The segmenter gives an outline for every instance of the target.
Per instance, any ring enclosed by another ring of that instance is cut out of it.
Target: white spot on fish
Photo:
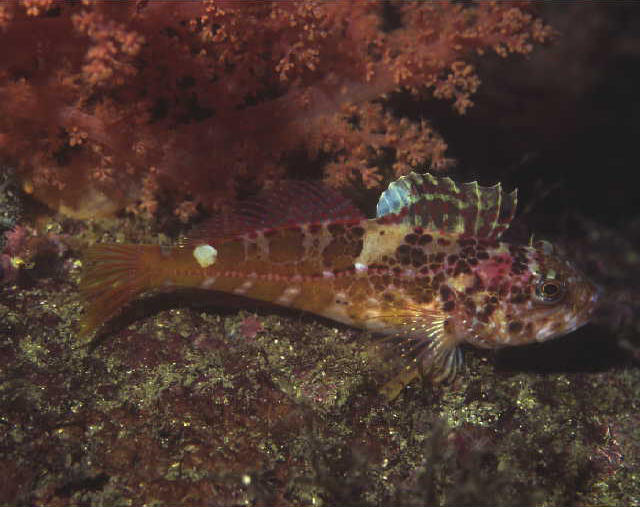
[[[206,289],[210,288],[215,283],[216,279],[216,277],[207,277],[201,284],[201,288]]]
[[[246,293],[248,289],[249,289],[253,286],[254,282],[251,280],[247,280],[244,282],[239,286],[233,290],[233,293],[241,295]]]
[[[536,334],[536,339],[538,342],[545,341],[549,336],[551,330],[552,324],[553,323],[547,323],[538,330]]]
[[[568,314],[564,316],[565,325],[565,329],[568,331],[576,329],[578,326],[578,320],[577,315],[573,314]]]
[[[367,265],[363,264],[359,262],[356,262],[354,265],[356,271],[359,272],[364,272],[368,270]]]
[[[362,317],[365,322],[365,327],[366,329],[378,332],[386,332],[388,329],[388,325],[380,320],[380,312],[375,310],[368,310],[363,313]]]
[[[323,277],[326,278],[334,278],[335,276],[335,274],[331,271],[323,271],[322,274]]]
[[[193,252],[194,257],[198,263],[202,268],[206,268],[212,265],[216,262],[218,252],[213,246],[206,244],[196,246]]]
[[[321,312],[321,314],[336,321],[341,322],[348,325],[354,325],[354,320],[348,315],[347,310],[345,305],[337,304],[330,305]]]
[[[291,286],[286,288],[282,295],[276,300],[276,303],[282,305],[290,305],[294,298],[300,294],[300,287]]]

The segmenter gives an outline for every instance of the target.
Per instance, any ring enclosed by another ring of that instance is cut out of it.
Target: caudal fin
[[[148,258],[148,254],[159,250],[157,245],[95,244],[86,251],[84,260],[85,270],[80,285],[80,289],[85,301],[86,312],[82,324],[82,334],[86,335],[95,331],[98,327],[117,314],[121,308],[142,292],[152,287],[152,272]]]

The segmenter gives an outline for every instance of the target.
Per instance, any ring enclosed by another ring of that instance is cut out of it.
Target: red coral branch
[[[552,32],[521,3],[491,3],[465,4],[402,2],[244,2],[207,0],[179,2],[143,1],[112,2],[35,0],[11,1],[0,4],[0,149],[0,157],[17,166],[28,190],[54,207],[82,216],[108,213],[125,205],[154,213],[159,192],[174,200],[177,212],[186,219],[199,205],[212,209],[232,200],[239,180],[250,180],[259,186],[284,174],[283,160],[294,150],[304,149],[310,156],[325,153],[327,181],[340,186],[356,178],[370,187],[380,184],[384,176],[376,162],[383,154],[392,152],[391,172],[399,175],[428,162],[440,166],[446,165],[446,142],[424,121],[418,124],[395,116],[374,100],[399,88],[452,101],[457,112],[465,113],[480,82],[470,58],[491,50],[501,55],[530,53],[534,44],[546,41]]]

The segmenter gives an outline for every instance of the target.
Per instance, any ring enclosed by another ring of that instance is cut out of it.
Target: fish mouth
[[[539,331],[536,340],[540,342],[549,340],[572,332],[582,327],[592,320],[593,315],[601,300],[603,292],[601,288],[589,281],[585,281],[578,286],[573,293],[570,300],[559,306],[541,313],[545,322],[551,322],[555,321],[556,325],[543,325]]]
[[[569,332],[583,326],[590,321],[595,311],[600,305],[604,291],[602,287],[589,281],[585,281],[578,291],[577,296],[573,305],[573,311],[577,317],[575,327],[567,332]]]

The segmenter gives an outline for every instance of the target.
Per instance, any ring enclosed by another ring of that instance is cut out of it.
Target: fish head
[[[532,323],[532,336],[537,342],[546,341],[570,333],[588,322],[597,306],[602,291],[594,284],[571,262],[558,254],[552,244],[542,241],[528,248],[528,252],[530,277],[526,292],[530,300],[526,307],[527,321]]]
[[[601,290],[568,260],[559,255],[554,247],[548,242],[538,242],[530,247],[510,247],[508,255],[505,249],[480,265],[476,271],[484,282],[485,290],[476,295],[477,309],[471,334],[467,341],[477,346],[492,348],[546,341],[570,333],[587,323],[591,318],[601,296]],[[495,266],[511,266],[502,276],[496,277]],[[500,264],[490,264],[497,259],[501,260]]]

